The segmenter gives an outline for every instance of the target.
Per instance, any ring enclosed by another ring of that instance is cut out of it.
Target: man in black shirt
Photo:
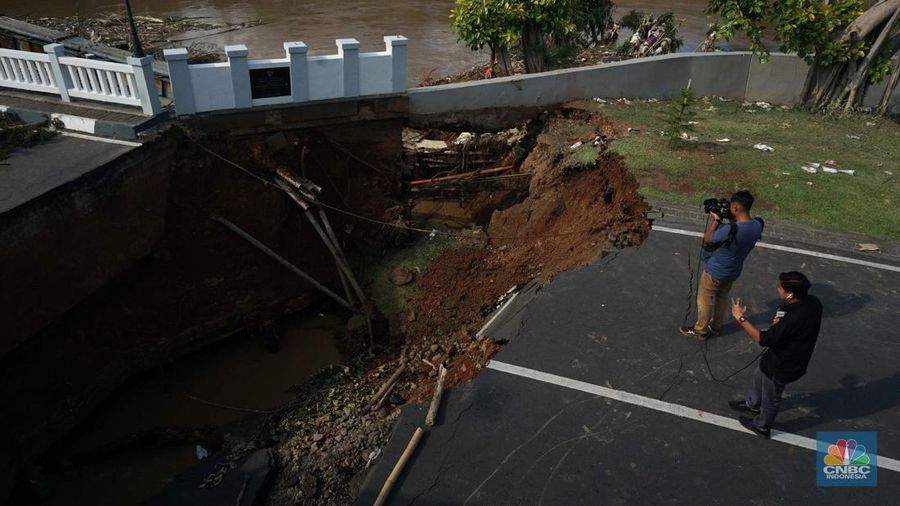
[[[815,296],[808,294],[810,282],[802,273],[793,271],[780,274],[777,290],[782,301],[769,328],[761,331],[745,318],[746,308],[740,299],[732,300],[732,314],[740,326],[759,345],[766,348],[754,376],[752,385],[745,400],[729,402],[730,407],[739,411],[754,413],[755,417],[740,416],[739,421],[744,427],[768,439],[771,426],[778,413],[781,398],[786,384],[800,379],[805,373],[818,337],[822,316],[822,304]]]

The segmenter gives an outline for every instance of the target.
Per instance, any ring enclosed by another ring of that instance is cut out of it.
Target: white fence
[[[246,45],[225,46],[228,62],[207,64],[187,64],[187,49],[166,49],[164,53],[168,66],[174,94],[176,113],[180,115],[209,111],[340,98],[406,92],[406,53],[408,41],[404,36],[386,36],[385,51],[359,54],[359,41],[352,39],[337,39],[338,54],[333,55],[307,56],[307,45],[301,42],[284,43],[285,58],[249,60]]]
[[[145,115],[155,115],[161,111],[160,103],[153,82],[152,57],[128,58],[127,64],[64,56],[64,47],[60,44],[49,44],[44,47],[46,54],[4,49],[0,49],[0,86],[17,89],[56,94],[68,103],[73,98],[84,99],[140,107]]]

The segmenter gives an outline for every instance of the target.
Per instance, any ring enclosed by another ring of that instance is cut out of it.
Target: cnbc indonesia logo
[[[875,486],[877,467],[873,457],[875,442],[874,433],[855,433],[856,438],[844,437],[836,439],[836,437],[820,439],[818,451],[820,456],[818,482],[819,486]],[[870,446],[868,451],[863,442],[868,442]],[[832,444],[828,444],[827,441],[836,441]]]

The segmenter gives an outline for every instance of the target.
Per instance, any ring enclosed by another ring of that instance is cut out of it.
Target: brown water
[[[57,457],[80,454],[150,429],[174,427],[185,428],[220,427],[247,415],[242,412],[210,406],[185,397],[184,392],[214,403],[258,410],[269,410],[291,400],[288,388],[301,383],[321,368],[344,361],[336,345],[336,334],[344,328],[336,317],[290,317],[279,325],[281,351],[269,353],[258,340],[237,336],[182,360],[167,370],[150,374],[129,383],[116,394],[79,430],[69,438]],[[161,491],[174,476],[196,464],[195,445],[143,449],[134,453],[114,455],[96,463],[80,466],[71,471],[48,476],[53,496],[52,505],[140,504]]]
[[[410,38],[408,84],[417,84],[423,76],[433,71],[435,76],[450,74],[486,60],[487,54],[473,52],[458,43],[450,27],[448,15],[454,2],[450,0],[407,0],[402,2],[381,0],[131,0],[137,15],[172,16],[205,16],[217,21],[237,23],[260,18],[264,25],[199,39],[220,45],[242,43],[247,45],[251,52],[251,57],[264,58],[283,56],[282,42],[301,40],[309,46],[311,53],[336,53],[334,38],[353,37],[361,41],[363,51],[381,50],[383,46],[382,35],[402,34]],[[639,9],[656,14],[671,11],[681,20],[680,33],[686,42],[681,50],[694,51],[704,38],[708,20],[703,12],[707,0],[624,0],[619,3],[614,17],[620,18],[631,9]],[[61,16],[76,15],[89,16],[122,10],[123,0],[4,0],[3,13],[13,16]]]

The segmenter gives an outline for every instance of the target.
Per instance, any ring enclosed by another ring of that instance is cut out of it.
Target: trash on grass
[[[874,126],[877,124],[873,122],[868,122],[867,120],[866,125],[866,126],[870,126],[868,127]]]
[[[836,173],[838,172],[837,169],[831,167],[827,167],[826,165],[826,167],[822,167],[822,171],[825,173]]]
[[[698,138],[695,136],[691,136],[686,132],[682,132],[679,137],[683,140],[690,142],[696,141]]]
[[[717,142],[720,142],[725,143],[730,142],[730,139],[728,138],[720,138],[722,139],[717,139]]]
[[[843,169],[839,169],[838,172],[846,174],[853,176],[855,174],[855,170]]]
[[[801,167],[801,169],[808,173],[814,174],[818,172],[817,168],[808,166],[805,166]]]
[[[774,148],[765,144],[757,144],[753,145],[753,148],[761,151],[768,152],[773,152]]]
[[[879,246],[873,243],[859,243],[855,246],[857,250],[863,252],[879,252],[880,250]]]
[[[859,140],[861,140],[861,137],[857,135],[845,134],[848,139]]]
[[[578,141],[576,142],[569,147],[571,148],[569,149],[574,150],[578,148],[583,144],[581,141]]]

